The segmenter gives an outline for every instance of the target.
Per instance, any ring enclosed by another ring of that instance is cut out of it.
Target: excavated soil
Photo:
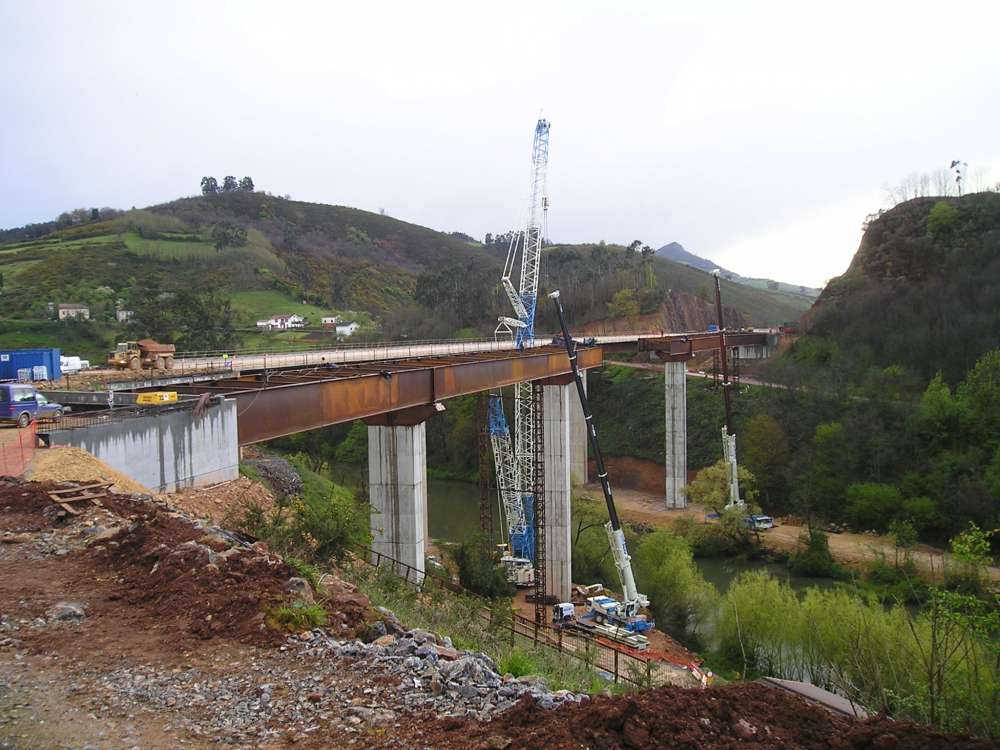
[[[884,749],[909,750],[986,750],[997,747],[989,741],[944,734],[924,726],[882,718],[859,721],[843,718],[786,692],[758,684],[742,684],[701,691],[666,687],[620,697],[599,697],[581,704],[569,704],[548,712],[525,699],[487,725],[460,720],[444,720],[420,733],[425,737],[435,736],[433,746],[445,750],[580,750],[588,748],[607,750],[643,750],[651,748],[675,748],[679,750],[705,750],[746,747],[793,750],[798,748],[840,750]]]
[[[189,489],[163,497],[173,506],[187,513],[219,523],[224,523],[227,519],[240,518],[251,505],[257,507],[270,514],[275,505],[275,495],[264,486],[245,477],[203,488]]]
[[[266,626],[267,610],[295,598],[286,585],[296,573],[259,543],[251,545],[217,529],[196,527],[189,519],[143,496],[111,495],[100,499],[101,508],[85,507],[88,526],[78,517],[70,517],[50,500],[45,492],[56,484],[35,482],[0,487],[0,539],[18,547],[30,545],[24,532],[48,532],[50,546],[64,546],[58,556],[46,556],[18,569],[0,562],[0,613],[5,593],[16,596],[18,591],[30,591],[38,579],[62,579],[65,592],[88,602],[88,617],[105,615],[157,631],[164,646],[178,650],[189,648],[192,641],[222,637],[248,644],[269,645],[282,641],[286,635]],[[365,624],[371,610],[366,598],[347,589],[336,589],[322,602],[329,614],[329,628],[348,637]],[[52,605],[39,596],[39,608]]]
[[[150,494],[150,490],[124,474],[113,469],[83,449],[67,446],[37,450],[26,474],[27,478],[38,482],[53,481],[100,482],[113,482],[112,489],[118,492],[127,493]]]

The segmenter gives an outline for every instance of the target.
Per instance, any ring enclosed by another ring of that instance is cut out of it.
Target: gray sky
[[[864,215],[884,205],[883,187],[915,171],[933,171],[960,157],[980,179],[1000,180],[1000,2],[713,3],[714,11],[691,10],[695,3],[255,2],[0,2],[0,228],[44,220],[74,206],[144,206],[195,193],[202,174],[252,176],[260,189],[304,200],[358,206],[443,230],[460,230],[476,236],[514,226],[524,214],[531,136],[540,111],[552,122],[549,233],[554,241],[643,241],[656,247],[673,240],[738,272],[818,285],[844,270],[856,248]]]

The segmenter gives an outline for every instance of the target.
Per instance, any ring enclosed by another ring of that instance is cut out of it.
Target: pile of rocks
[[[169,711],[173,726],[191,736],[211,738],[229,744],[255,743],[283,737],[306,737],[320,729],[328,737],[331,725],[346,736],[354,736],[364,743],[372,731],[400,729],[408,716],[466,717],[482,722],[513,706],[523,696],[529,696],[540,709],[588,700],[586,695],[548,689],[543,679],[500,676],[493,660],[484,653],[455,650],[448,639],[424,630],[406,630],[400,635],[386,634],[370,642],[337,640],[325,629],[316,629],[293,636],[276,651],[260,652],[235,670],[165,669],[152,665],[128,666],[94,674],[94,714],[99,717],[128,716],[139,710]]]

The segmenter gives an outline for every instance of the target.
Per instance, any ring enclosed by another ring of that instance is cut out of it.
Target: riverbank
[[[686,517],[705,522],[706,510],[694,504],[683,510],[666,509],[664,496],[618,486],[615,490],[615,498],[619,513],[626,521],[669,530],[678,520]],[[884,536],[845,532],[829,535],[829,549],[836,562],[847,567],[860,570],[868,564],[881,559],[893,560],[896,550],[891,540]],[[793,552],[800,546],[800,540],[807,531],[806,526],[781,522],[777,526],[760,534],[761,542],[765,549],[777,552]],[[945,566],[951,564],[951,554],[940,549],[921,544],[911,551],[911,558],[919,571],[930,580],[941,580]],[[599,501],[603,495],[599,484],[588,483],[580,488],[580,496]],[[987,569],[990,580],[1000,584],[1000,567],[992,566]]]

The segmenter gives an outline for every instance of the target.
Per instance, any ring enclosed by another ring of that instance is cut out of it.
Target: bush
[[[793,553],[789,561],[789,568],[794,574],[804,576],[838,578],[843,576],[843,571],[834,561],[829,549],[828,537],[825,533],[816,529],[810,529],[805,539],[805,546]]]
[[[285,557],[284,562],[296,572],[298,576],[306,580],[316,592],[319,588],[319,580],[320,576],[316,567],[296,557]]]
[[[503,567],[497,564],[485,549],[485,542],[479,537],[463,542],[454,549],[451,554],[458,568],[460,584],[468,590],[491,599],[510,597],[514,588],[508,582]]]
[[[538,673],[538,667],[531,655],[524,651],[518,648],[514,648],[501,659],[498,666],[501,674],[510,674],[515,677],[520,677]]]
[[[298,632],[324,626],[327,621],[327,614],[324,608],[317,604],[308,604],[304,602],[298,601],[290,605],[283,605],[272,608],[268,614],[268,623],[273,629],[284,630],[290,632]]]
[[[903,500],[899,489],[892,485],[872,483],[851,484],[847,489],[847,514],[853,528],[860,531],[873,530],[883,532],[887,529],[889,522],[903,509]]]
[[[655,531],[641,537],[633,555],[638,587],[650,598],[652,611],[661,629],[683,637],[692,638],[699,624],[707,620],[713,611],[718,595],[714,587],[705,581],[693,560],[691,549],[685,539],[668,531]]]

